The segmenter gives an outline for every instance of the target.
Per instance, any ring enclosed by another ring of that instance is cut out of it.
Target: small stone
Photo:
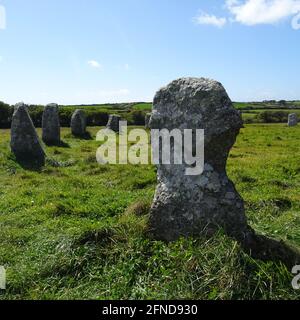
[[[34,167],[42,167],[45,163],[45,154],[37,134],[33,123],[28,112],[27,105],[20,103],[16,105],[15,104],[14,113],[12,117],[11,132],[11,143],[10,143],[12,152],[15,154],[17,161],[31,165]]]
[[[59,116],[58,105],[56,104],[48,104],[45,108],[43,113],[42,122],[42,138],[45,143],[49,145],[53,145],[61,143],[60,142],[60,127]]]
[[[115,132],[119,132],[119,122],[121,121],[121,117],[118,115],[110,115],[109,118],[106,128],[111,130]]]
[[[86,135],[86,118],[85,113],[83,110],[79,109],[77,109],[73,114],[71,118],[71,130],[73,135],[76,136],[81,137]]]
[[[293,114],[289,114],[288,119],[288,126],[292,127],[293,126],[297,126],[298,122],[298,117],[296,113],[291,113]]]

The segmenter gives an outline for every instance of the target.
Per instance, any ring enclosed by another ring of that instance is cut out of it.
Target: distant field
[[[300,108],[298,109],[286,109],[283,108],[279,109],[275,109],[269,110],[273,112],[281,111],[291,113],[299,113],[300,115]],[[269,109],[254,109],[252,110],[244,110],[242,113],[248,114],[253,113],[257,114],[267,110]]]
[[[105,110],[110,111],[114,110],[117,112],[121,110],[151,110],[152,108],[152,103],[121,103],[119,104],[108,104],[88,105],[72,105],[62,106],[60,107],[75,109],[80,108],[92,110]]]
[[[72,114],[77,108],[86,110],[87,119],[88,126],[99,126],[106,125],[108,118],[110,114],[118,114],[131,125],[143,125],[144,123],[145,115],[152,111],[152,103],[148,102],[137,102],[133,103],[104,104],[82,105],[61,105],[59,109],[61,124],[64,127],[69,127]],[[243,119],[247,123],[287,123],[288,114],[294,112],[298,114],[300,119],[300,104],[299,100],[294,102],[285,102],[285,104],[276,103],[256,102],[247,103],[239,102],[234,102],[233,104],[235,108],[241,111]],[[13,111],[13,107],[0,102],[0,128],[9,128]],[[45,106],[37,105],[32,105],[28,107],[30,115],[36,127],[41,127],[43,110]]]
[[[133,110],[142,110],[151,111],[152,107],[152,103],[143,103],[139,104],[136,104],[132,106]]]
[[[279,103],[274,103],[252,102],[249,103],[245,102],[233,102],[235,108],[241,110],[296,110],[300,110],[300,101],[294,101],[292,102],[288,102],[284,105],[280,105]],[[140,103],[131,103],[109,104],[85,105],[77,105],[63,106],[61,107],[78,108],[92,108],[92,109],[96,108],[106,110],[120,110],[124,109],[141,110],[152,110],[152,102],[142,102]]]
[[[300,109],[300,101],[294,101],[292,102],[286,102],[285,104],[275,103],[254,102],[253,103],[239,102],[234,102],[234,105],[236,109],[242,110],[261,109],[270,110],[274,109],[278,110],[282,109],[285,110],[294,109],[292,108]]]
[[[1,181],[0,200],[0,264],[7,268],[7,291],[0,291],[0,299],[227,299],[299,299],[299,293],[291,288],[292,274],[284,266],[270,262],[266,263],[253,259],[241,250],[240,246],[221,232],[209,241],[202,239],[187,239],[168,244],[150,239],[147,233],[147,222],[149,209],[156,185],[156,172],[153,166],[135,166],[131,165],[99,166],[94,159],[99,144],[94,139],[99,127],[89,128],[93,140],[74,139],[67,128],[62,129],[62,137],[66,147],[46,147],[49,158],[46,165],[40,172],[24,170],[14,160],[9,151],[9,130],[0,130],[0,177]],[[244,126],[230,155],[228,163],[228,173],[244,199],[249,222],[258,232],[287,242],[300,248],[300,127],[290,128],[281,124]]]

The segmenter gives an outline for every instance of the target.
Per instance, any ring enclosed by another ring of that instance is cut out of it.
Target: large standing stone
[[[118,115],[110,115],[109,118],[106,128],[111,130],[115,132],[119,132],[119,121],[121,121],[121,117]]]
[[[76,136],[84,136],[86,133],[86,118],[85,114],[83,110],[77,109],[73,114],[71,118],[71,130],[73,135]]]
[[[43,113],[42,124],[43,133],[42,134],[42,138],[45,143],[50,145],[53,144],[59,144],[60,142],[60,129],[59,114],[58,105],[56,104],[48,104],[45,108]]]
[[[243,232],[248,233],[248,228],[244,210],[244,204],[234,185],[228,178],[226,172],[226,163],[229,152],[234,143],[242,125],[241,113],[234,109],[231,101],[222,85],[215,81],[203,78],[181,78],[171,83],[158,91],[154,99],[153,108],[150,124],[150,129],[205,129],[205,165],[203,174],[196,176],[187,176],[185,171],[187,164],[177,165],[158,165],[158,183],[150,214],[150,227],[154,236],[159,239],[170,241],[174,240],[181,236],[187,236],[198,235],[204,231],[210,234],[221,227],[229,234],[236,237],[242,237]]]
[[[293,114],[289,114],[288,119],[288,126],[293,127],[291,126],[296,126],[298,123],[298,117],[296,113],[291,113]]]
[[[149,128],[149,124],[151,116],[151,113],[147,113],[145,116],[145,128],[148,129]]]
[[[27,109],[27,106],[22,103],[18,103],[14,109],[14,113],[12,118],[11,131],[11,150],[15,155],[17,160],[21,162],[25,162],[30,165],[35,166],[43,166],[45,163],[45,154],[40,142],[34,126]]]

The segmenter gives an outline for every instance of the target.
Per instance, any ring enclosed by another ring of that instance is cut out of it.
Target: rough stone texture
[[[71,118],[71,131],[74,136],[84,136],[86,133],[86,118],[85,114],[83,110],[77,109],[73,114]]]
[[[45,154],[40,142],[34,126],[27,109],[27,106],[22,103],[18,103],[14,109],[14,113],[12,118],[11,131],[11,150],[15,155],[17,160],[21,162],[25,162],[33,166],[43,166],[45,163]]]
[[[149,124],[151,116],[151,113],[147,113],[145,116],[145,128],[148,129],[149,128]]]
[[[42,122],[42,137],[43,141],[47,144],[59,144],[60,142],[60,129],[59,114],[58,105],[56,104],[48,104],[45,108],[43,113]]]
[[[114,131],[115,132],[119,132],[119,121],[121,121],[121,117],[117,115],[110,115],[109,118],[107,125],[107,128]]]
[[[205,167],[202,175],[194,176],[185,175],[186,164],[178,165],[158,165],[158,183],[150,214],[150,228],[155,238],[170,241],[174,240],[181,236],[187,236],[198,235],[204,232],[209,235],[221,227],[229,234],[237,238],[241,238],[249,232],[244,211],[244,204],[234,185],[228,178],[226,172],[226,163],[229,152],[234,143],[242,125],[241,114],[233,108],[231,101],[222,85],[215,81],[203,78],[181,78],[171,83],[158,91],[154,99],[153,108],[150,124],[150,129],[205,129]]]
[[[298,117],[296,113],[291,113],[293,114],[289,114],[288,119],[288,126],[293,127],[291,126],[296,126],[298,123]]]

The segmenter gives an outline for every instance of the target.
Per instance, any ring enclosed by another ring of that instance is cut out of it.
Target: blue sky
[[[43,103],[55,102],[63,104],[142,101],[151,101],[157,89],[174,79],[184,76],[207,77],[213,78],[223,83],[231,98],[236,101],[247,101],[269,99],[300,99],[300,23],[300,0],[294,0],[87,0],[0,0],[0,99],[12,104],[21,101],[28,103]]]

